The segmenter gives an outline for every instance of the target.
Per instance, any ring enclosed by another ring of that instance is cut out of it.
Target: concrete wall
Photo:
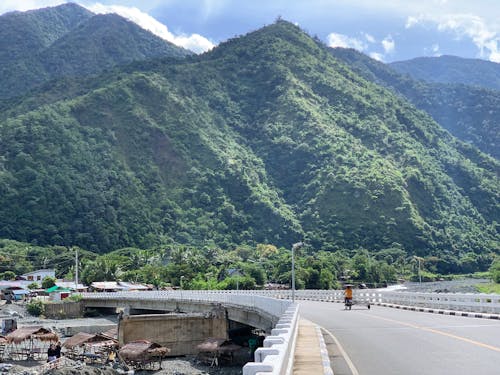
[[[54,302],[45,304],[44,309],[44,315],[49,318],[56,319],[65,319],[82,317],[84,312],[84,306],[82,302]]]
[[[155,314],[151,315],[137,315],[125,316],[119,321],[118,333],[120,345],[136,340],[143,339],[158,343],[171,349],[170,355],[172,356],[198,353],[196,346],[210,337],[227,338],[227,321],[224,314]]]

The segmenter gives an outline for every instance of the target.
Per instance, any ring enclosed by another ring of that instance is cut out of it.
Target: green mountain
[[[407,74],[413,78],[430,82],[455,84],[459,83],[481,87],[488,89],[500,90],[500,64],[488,61],[477,59],[469,59],[446,55],[438,57],[421,57],[405,61],[394,62],[389,64],[393,69],[402,74]]]
[[[54,79],[66,76],[79,76],[96,74],[117,65],[158,57],[183,57],[192,53],[164,40],[141,28],[137,25],[115,14],[95,15],[79,5],[69,3],[55,7],[25,12],[13,12],[0,16],[0,83],[0,99],[15,97]]]
[[[450,135],[430,117],[393,92],[362,77],[331,55],[331,51],[288,22],[280,22],[227,42],[208,53],[179,60],[161,59],[117,68],[80,84],[67,79],[16,101],[0,112],[0,237],[41,244],[74,245],[103,252],[128,246],[147,247],[173,241],[193,245],[215,244],[226,249],[234,244],[272,243],[284,247],[304,238],[314,249],[399,248],[414,254],[461,254],[472,251],[479,253],[499,250],[498,219],[499,215],[498,162]]]
[[[500,160],[500,133],[497,128],[500,121],[500,91],[493,90],[471,85],[430,83],[414,80],[407,75],[403,75],[394,70],[392,64],[386,65],[352,49],[335,48],[330,50],[333,55],[350,66],[356,72],[371,81],[389,88],[410,101],[418,108],[430,114],[433,119],[455,136],[465,142],[472,144],[484,152]]]

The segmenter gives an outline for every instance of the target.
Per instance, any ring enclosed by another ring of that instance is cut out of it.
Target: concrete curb
[[[323,367],[323,374],[326,375],[334,375],[333,370],[332,370],[328,352],[321,329],[317,324],[315,327],[318,336],[322,361]]]
[[[494,314],[471,312],[457,311],[451,310],[447,310],[432,308],[421,307],[400,305],[387,303],[376,303],[376,305],[393,308],[412,311],[431,313],[446,315],[457,316],[478,318],[489,319],[493,319],[500,320],[500,314]]]

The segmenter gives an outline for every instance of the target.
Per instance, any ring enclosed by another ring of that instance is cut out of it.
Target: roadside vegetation
[[[129,281],[151,284],[157,287],[180,287],[184,289],[248,289],[263,288],[267,283],[289,286],[291,278],[292,250],[270,244],[242,245],[226,250],[213,246],[198,247],[172,244],[150,249],[124,248],[101,255],[79,249],[79,279],[88,286],[95,281]],[[409,256],[397,243],[389,248],[376,252],[366,249],[327,251],[306,246],[295,252],[296,287],[300,289],[327,289],[340,288],[343,282],[363,283],[370,287],[378,287],[404,280],[419,281],[431,281],[458,278],[459,274],[493,279],[498,283],[499,261],[493,261],[493,254],[471,254],[460,259],[450,258],[443,259],[432,256],[423,257]],[[40,268],[55,267],[57,278],[74,278],[75,248],[33,246],[29,244],[8,240],[0,240],[0,278],[10,278]],[[42,283],[47,287],[54,285],[54,279],[47,279]],[[470,273],[482,269],[482,273]]]

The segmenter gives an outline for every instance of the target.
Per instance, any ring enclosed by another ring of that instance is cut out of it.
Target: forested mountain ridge
[[[158,57],[183,57],[192,53],[158,37],[116,14],[95,15],[77,4],[68,3],[53,7],[25,12],[12,12],[0,16],[0,83],[0,99],[11,98],[22,94],[51,80],[67,76],[80,76],[94,74],[121,64]]]
[[[487,89],[500,90],[500,64],[494,62],[477,59],[468,59],[455,56],[444,55],[437,57],[421,57],[409,60],[390,63],[389,66],[400,73],[407,74],[413,78],[430,82],[441,83],[462,84],[482,87]]]
[[[49,93],[56,101],[43,101],[44,93],[27,96],[0,114],[0,237],[44,244],[77,245],[91,250],[106,251],[127,246],[147,247],[170,241],[195,245],[212,244],[226,248],[239,243],[272,243],[283,247],[303,238],[315,248],[328,250],[366,248],[374,251],[396,246],[414,254],[437,254],[498,251],[498,162],[452,137],[425,114],[386,89],[364,79],[332,56],[328,49],[291,24],[280,20],[275,24],[222,44],[209,53],[180,60],[160,60],[135,64],[106,73],[87,85],[88,91],[76,90],[64,93],[54,86]]]
[[[371,81],[389,88],[409,100],[418,108],[427,112],[441,125],[455,136],[463,141],[474,145],[484,152],[500,160],[500,133],[498,129],[500,122],[500,91],[465,84],[437,83],[425,82],[412,79],[410,76],[401,74],[394,69],[392,64],[386,65],[352,49],[335,48],[330,50],[334,56],[346,63],[359,74]],[[500,71],[497,78],[500,79]],[[484,62],[494,65],[494,63]]]

